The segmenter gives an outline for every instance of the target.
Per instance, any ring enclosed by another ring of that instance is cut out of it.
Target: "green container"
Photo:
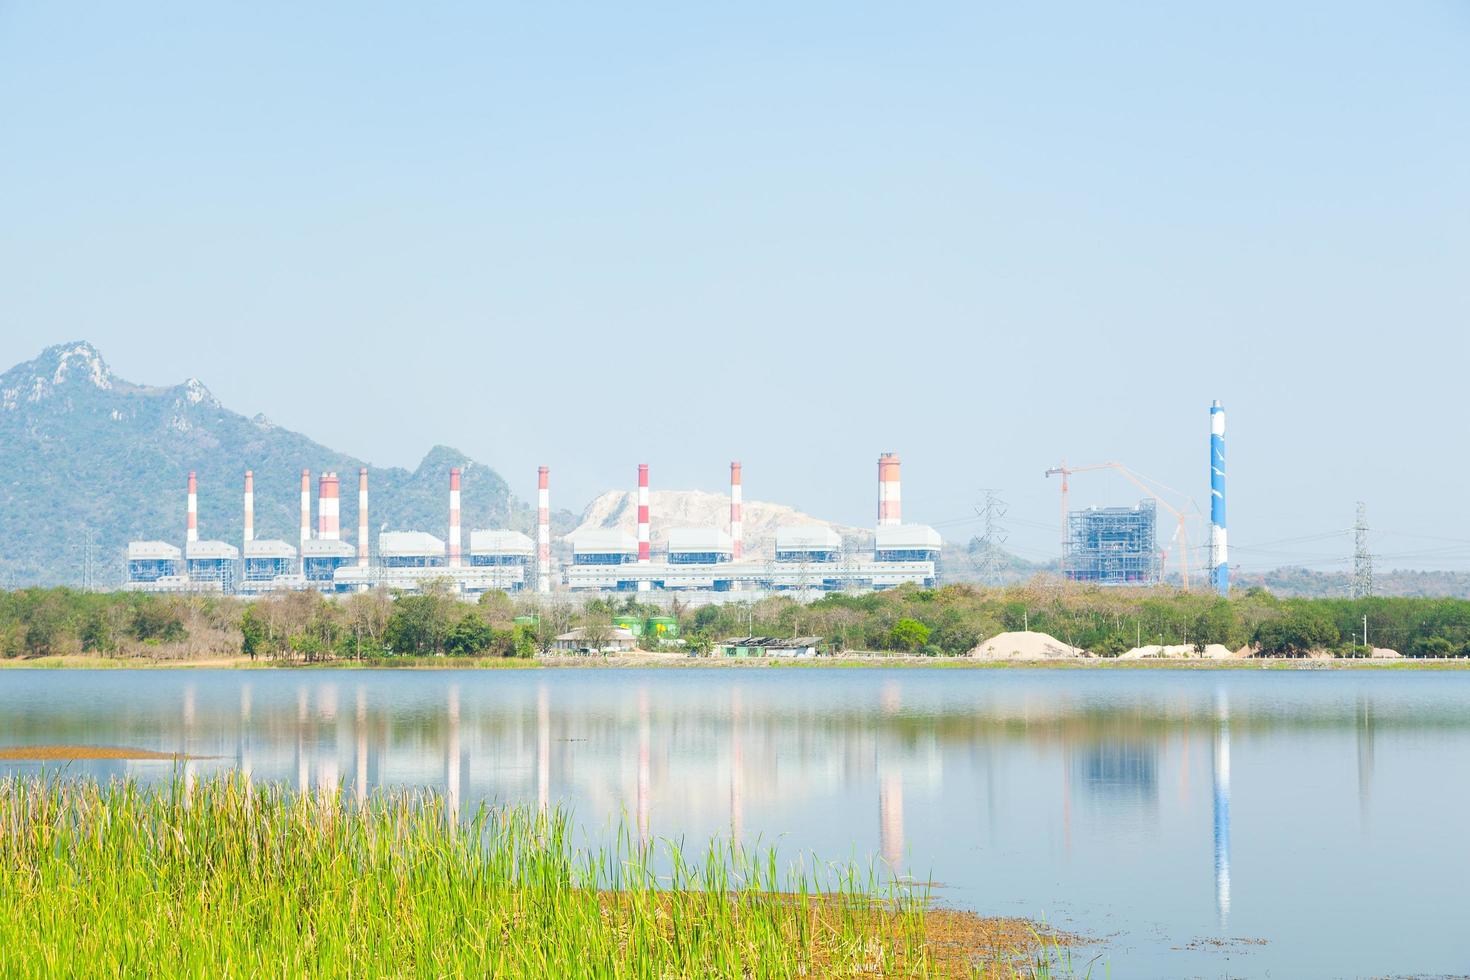
[[[629,630],[635,638],[641,638],[644,634],[644,623],[641,618],[627,615],[613,617],[613,625],[616,627],[625,628]]]
[[[647,622],[646,631],[648,635],[662,639],[673,639],[678,638],[679,634],[678,620],[672,617],[650,617]]]

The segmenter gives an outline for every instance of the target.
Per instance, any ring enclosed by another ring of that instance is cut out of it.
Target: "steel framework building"
[[[1144,499],[1134,508],[1119,507],[1097,508],[1071,512],[1068,516],[1068,537],[1063,573],[1068,580],[1110,586],[1154,586],[1160,583],[1161,557],[1157,547],[1156,504],[1152,499]]]

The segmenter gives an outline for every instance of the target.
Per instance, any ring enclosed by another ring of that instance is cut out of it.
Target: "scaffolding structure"
[[[1063,574],[1068,580],[1107,586],[1157,586],[1161,577],[1161,556],[1157,546],[1156,501],[1144,498],[1136,507],[1091,508],[1068,513],[1068,534],[1063,563]]]

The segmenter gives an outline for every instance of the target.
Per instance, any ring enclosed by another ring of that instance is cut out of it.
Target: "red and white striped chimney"
[[[651,560],[649,497],[649,464],[638,464],[637,519],[638,563],[647,565]]]
[[[896,453],[881,453],[878,463],[879,467],[879,503],[878,526],[898,525],[902,523],[901,515],[900,459]]]
[[[301,485],[300,496],[301,504],[300,537],[303,547],[311,538],[311,527],[310,520],[311,508],[310,485],[310,473],[309,469],[303,469],[301,477]]]
[[[243,496],[244,518],[243,541],[247,544],[254,540],[254,508],[253,471],[247,470],[244,477],[244,489]]]
[[[318,521],[318,537],[325,541],[340,541],[340,480],[336,472],[324,472],[319,479]]]
[[[198,541],[197,517],[197,480],[195,471],[190,471],[188,477],[187,504],[186,537],[186,543],[193,543]]]
[[[364,467],[359,470],[357,563],[360,568],[368,568],[369,560],[368,485],[368,470]]]
[[[461,470],[457,467],[450,470],[448,561],[449,567],[454,568],[461,567]]]
[[[537,592],[544,594],[550,593],[550,542],[549,519],[549,467],[540,465],[538,474],[537,575]]]
[[[637,528],[638,552],[637,562],[641,565],[648,565],[651,561],[651,544],[649,514],[649,501],[648,464],[638,464]],[[651,581],[642,578],[637,585],[639,591],[651,591]]]
[[[732,557],[735,562],[743,559],[742,485],[741,463],[733,460],[730,465],[730,534],[732,545]]]

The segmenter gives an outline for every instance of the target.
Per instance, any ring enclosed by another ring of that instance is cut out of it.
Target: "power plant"
[[[379,587],[410,592],[446,582],[456,594],[473,597],[488,592],[692,592],[880,590],[906,584],[933,586],[943,543],[933,527],[902,522],[901,458],[887,451],[878,458],[878,509],[871,550],[850,548],[836,531],[822,524],[778,525],[764,554],[748,553],[744,537],[742,464],[730,462],[728,527],[672,527],[663,535],[660,554],[654,555],[649,463],[637,464],[635,534],[613,527],[586,527],[566,536],[561,567],[552,558],[548,467],[538,467],[536,538],[508,529],[471,529],[466,554],[461,519],[462,473],[458,467],[448,470],[447,541],[425,531],[381,529],[371,548],[367,469],[359,470],[356,541],[341,539],[340,478],[334,471],[319,474],[314,533],[310,470],[301,471],[299,545],[256,538],[254,473],[244,472],[243,547],[199,538],[197,473],[188,474],[184,549],[162,540],[130,542],[127,551],[126,588],[154,592],[208,591],[251,595],[299,588],[339,594]],[[1162,583],[1168,565],[1186,590],[1192,583],[1186,506],[1179,493],[1116,462],[1048,468],[1046,476],[1061,476],[1062,578],[1093,585],[1149,587]],[[1218,399],[1210,405],[1209,583],[1223,596],[1230,585],[1226,529],[1225,412]],[[1093,471],[1116,472],[1144,494],[1136,506],[1069,509],[1070,477]],[[1173,517],[1176,528],[1168,541],[1161,540],[1156,523],[1160,507]]]
[[[741,463],[730,463],[729,526],[669,528],[666,546],[658,557],[653,554],[648,463],[637,466],[637,536],[615,529],[585,529],[567,536],[571,561],[558,571],[551,558],[549,468],[538,468],[537,540],[510,529],[472,529],[465,559],[461,523],[462,473],[455,467],[448,474],[448,541],[424,531],[380,531],[374,552],[369,546],[367,469],[359,470],[357,543],[341,540],[340,477],[331,471],[318,475],[316,532],[312,533],[311,471],[303,470],[301,480],[301,535],[299,546],[255,538],[253,471],[245,472],[243,553],[227,542],[198,540],[198,482],[195,472],[189,473],[185,551],[163,541],[134,541],[127,546],[127,589],[152,592],[208,592],[255,595],[281,590],[313,589],[327,593],[348,593],[377,587],[417,592],[430,583],[446,583],[458,595],[472,597],[490,591],[551,593],[554,589],[587,592],[702,591],[706,592],[883,589],[905,584],[934,585],[943,542],[934,528],[901,522],[900,459],[886,452],[879,458],[879,509],[872,550],[854,554],[835,531],[823,525],[776,527],[773,558],[751,557],[744,548]]]

